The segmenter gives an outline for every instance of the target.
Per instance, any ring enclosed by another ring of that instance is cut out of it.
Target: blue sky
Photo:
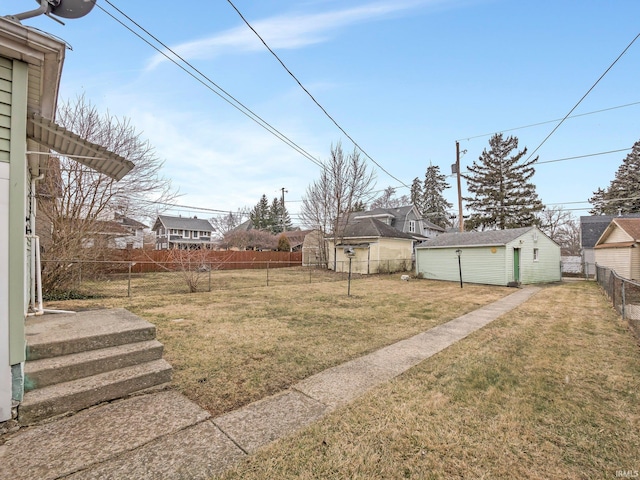
[[[447,175],[455,158],[455,141],[460,140],[463,169],[481,154],[491,133],[563,118],[640,31],[640,3],[636,0],[529,1],[485,0],[261,0],[233,0],[240,11],[341,127],[378,163],[408,186],[415,176],[422,178],[430,162]],[[60,94],[61,101],[82,93],[102,110],[129,118],[165,161],[164,173],[182,193],[177,204],[231,211],[255,205],[263,193],[271,199],[286,187],[286,203],[294,222],[307,185],[319,176],[319,167],[229,105],[163,57],[96,7],[86,18],[66,21],[65,27],[43,17],[23,21],[66,40],[74,50],[67,51]],[[319,161],[327,158],[332,144],[341,140],[346,151],[354,147],[267,51],[226,0],[185,0],[167,8],[168,2],[110,0],[116,6]],[[640,139],[640,43],[639,39],[577,108],[573,115],[611,109],[566,120],[537,153],[541,162],[629,148]],[[533,180],[543,203],[563,206],[585,216],[592,191],[609,184],[627,152],[538,164]],[[520,147],[537,148],[558,122],[505,132],[519,137]],[[377,175],[377,190],[393,185],[401,196],[409,191],[370,162]],[[35,8],[31,0],[3,1],[1,16]],[[456,206],[456,180],[450,177],[446,197]],[[126,21],[107,2],[98,0],[98,6]],[[171,213],[211,215],[186,208],[176,208]]]

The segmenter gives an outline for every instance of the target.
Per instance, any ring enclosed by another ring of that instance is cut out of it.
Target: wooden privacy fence
[[[155,251],[131,250],[125,252],[119,260],[132,263],[131,270],[134,273],[160,272],[170,270],[181,270],[188,265],[193,265],[197,268],[202,268],[216,270],[232,270],[278,268],[302,266],[302,252],[246,251],[222,251],[200,250],[161,250]]]

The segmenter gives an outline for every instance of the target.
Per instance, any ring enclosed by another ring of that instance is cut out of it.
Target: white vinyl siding
[[[631,253],[632,249],[628,247],[622,248],[599,248],[595,249],[595,258],[596,264],[606,267],[615,271],[621,277],[630,279],[632,277],[631,272]]]
[[[604,241],[604,244],[611,243],[616,243],[629,242],[635,240],[629,236],[625,231],[618,227],[615,227],[609,235]]]

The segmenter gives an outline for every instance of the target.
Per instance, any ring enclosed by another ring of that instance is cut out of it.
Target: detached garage
[[[624,278],[635,280],[640,280],[640,218],[614,218],[602,234],[596,244],[594,249],[595,253],[595,261],[597,265],[606,267],[612,269],[619,275]]]
[[[514,229],[477,232],[459,232],[442,234],[425,242],[416,248],[416,273],[424,278],[459,282],[461,269],[463,282],[507,286],[561,281],[561,247],[535,226]]]

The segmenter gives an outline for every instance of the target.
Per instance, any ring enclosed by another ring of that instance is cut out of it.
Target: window
[[[192,231],[191,234],[192,234],[192,238],[196,239],[199,238],[199,232],[197,231]]]
[[[533,261],[536,262],[539,260],[539,250],[538,248],[534,248],[533,251]]]
[[[416,223],[414,220],[410,220],[409,223],[409,232],[411,233],[415,233],[416,231]]]

